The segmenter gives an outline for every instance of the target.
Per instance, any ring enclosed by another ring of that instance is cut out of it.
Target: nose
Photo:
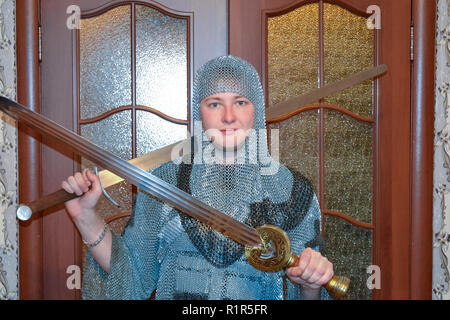
[[[236,119],[233,104],[231,103],[226,103],[224,107],[224,111],[222,119],[223,123],[228,125],[233,123]]]

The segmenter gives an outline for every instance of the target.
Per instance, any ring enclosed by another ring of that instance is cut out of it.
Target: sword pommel
[[[22,204],[20,205],[19,205],[16,211],[16,215],[19,220],[25,221],[29,220],[32,215],[32,210],[27,206]]]

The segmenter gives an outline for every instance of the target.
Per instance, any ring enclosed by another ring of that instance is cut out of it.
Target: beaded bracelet
[[[91,248],[97,246],[104,238],[108,229],[108,225],[105,221],[104,224],[104,228],[101,234],[98,239],[94,242],[92,243],[90,243],[86,242],[83,238],[83,243],[89,248]]]

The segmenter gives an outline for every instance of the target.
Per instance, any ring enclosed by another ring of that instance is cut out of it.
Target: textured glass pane
[[[136,50],[137,104],[155,108],[171,116],[181,119],[187,119],[187,108],[188,104],[187,85],[187,24],[185,19],[179,19],[164,15],[156,10],[145,6],[136,5]]]
[[[100,216],[104,218],[108,218],[117,214],[123,211],[128,211],[132,209],[132,185],[124,181],[121,182],[106,189],[111,198],[119,204],[121,208],[120,209],[116,207],[108,200],[102,196],[96,206],[96,211]],[[121,218],[110,223],[111,228],[118,233],[121,234],[126,223],[129,218]]]
[[[283,15],[276,17],[272,17],[268,19],[268,78],[269,88],[268,92],[269,98],[269,105],[273,105],[308,92],[318,87],[318,37],[319,33],[318,24],[318,4],[312,4],[303,6]]]
[[[175,124],[165,120],[151,113],[137,110],[137,157],[144,155],[150,152],[176,142],[187,138],[187,126]]]
[[[132,158],[131,115],[130,111],[125,111],[114,114],[107,118],[98,122],[90,124],[81,125],[81,135],[90,141],[103,148],[111,152],[122,159],[128,160]]]
[[[308,111],[299,114],[281,122],[268,125],[270,129],[279,129],[280,157],[280,162],[300,172],[313,183],[316,193],[318,190],[318,164],[319,160],[318,147],[318,115],[317,111]]]
[[[360,221],[364,222],[371,223],[372,219],[372,193],[373,189],[372,140],[372,125],[359,122],[349,117],[333,111],[327,111],[325,123],[325,183],[326,189],[325,194],[326,208],[342,212]]]
[[[356,15],[341,7],[325,3],[324,6],[324,64],[325,83],[329,84],[337,81],[374,66],[374,31],[367,28],[367,19]],[[326,102],[346,108],[351,111],[364,116],[372,117],[372,81],[365,82],[326,98]]]
[[[131,104],[131,71],[130,6],[122,6],[111,10],[99,16],[81,21],[80,38],[80,100],[81,108],[80,113],[82,119],[93,117],[118,106]]]
[[[368,266],[372,265],[372,231],[357,227],[341,219],[330,216],[325,216],[325,226],[324,230],[325,240],[325,254],[329,260],[333,263],[335,274],[348,277],[351,281],[346,299],[355,300],[371,299],[371,292],[367,286],[367,280],[370,275],[366,271]]]

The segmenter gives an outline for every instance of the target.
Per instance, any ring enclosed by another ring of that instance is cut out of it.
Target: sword
[[[42,135],[47,135],[53,137],[89,160],[100,165],[115,174],[124,178],[130,183],[149,193],[153,196],[210,227],[218,232],[244,246],[247,258],[252,266],[260,270],[268,272],[275,272],[294,265],[297,256],[291,251],[289,238],[285,232],[276,226],[265,225],[256,229],[238,221],[212,207],[207,205],[176,187],[120,158],[49,119],[28,109],[21,105],[4,97],[0,97],[0,110],[11,117],[33,129]],[[340,299],[346,294],[350,279],[335,275],[325,287],[335,298]]]
[[[368,80],[379,76],[387,71],[387,66],[383,64],[355,74],[333,83],[311,91],[307,93],[269,107],[266,110],[266,114],[267,124],[285,119],[296,114],[302,110],[302,108],[325,97]],[[39,212],[77,197],[76,194],[67,193],[64,189],[60,189],[37,200],[19,206],[17,210],[17,215],[20,220],[28,220],[34,212]],[[183,146],[190,144],[190,139],[185,139],[151,152],[143,156],[128,161],[145,171],[172,160],[172,152],[178,148],[189,149]],[[101,184],[104,188],[123,181],[123,179],[106,170],[104,170],[99,173]],[[104,194],[108,199],[108,195],[104,191]]]

